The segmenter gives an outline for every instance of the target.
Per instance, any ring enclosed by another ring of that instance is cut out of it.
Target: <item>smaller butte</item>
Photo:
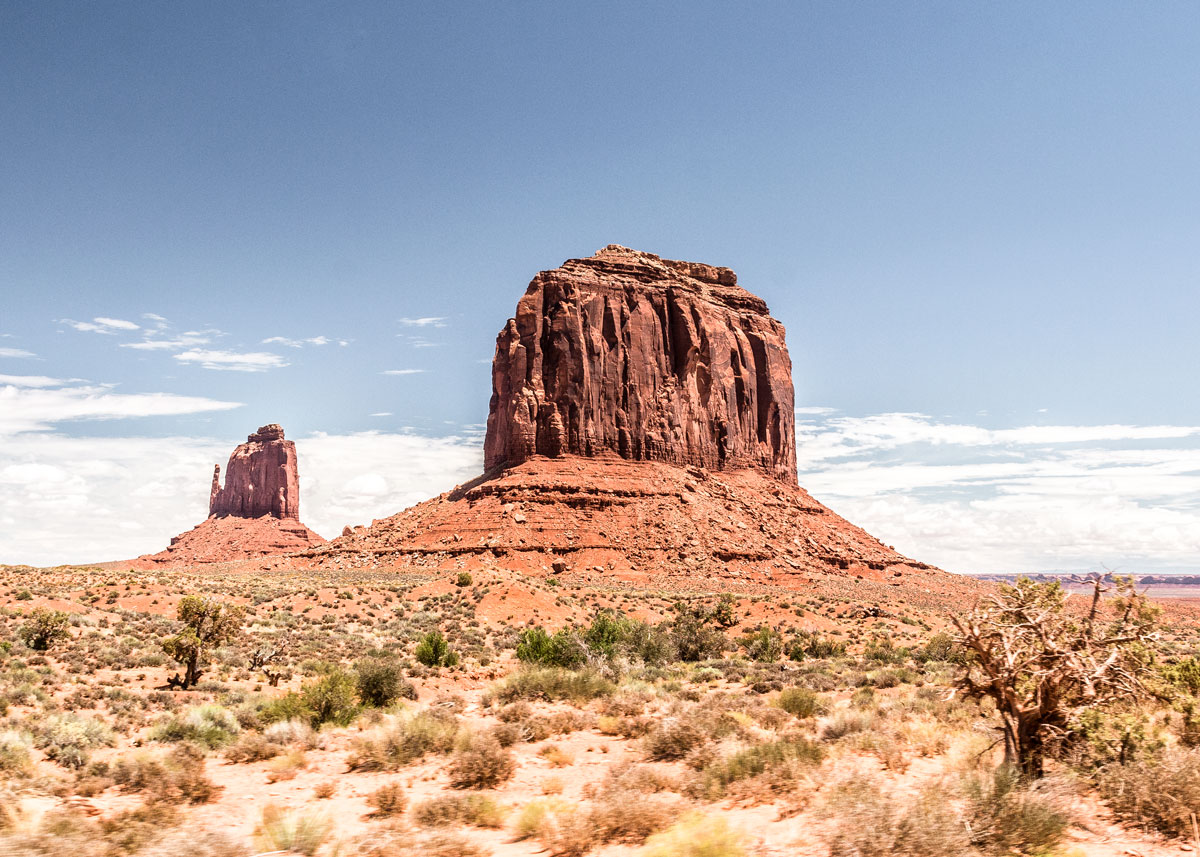
[[[299,483],[295,443],[286,439],[283,428],[276,423],[261,427],[233,451],[226,466],[224,488],[220,483],[220,464],[216,465],[210,491],[209,517],[191,530],[172,539],[169,547],[159,553],[140,557],[143,561],[156,564],[182,564],[232,561],[288,553],[322,544],[326,541],[299,521]]]

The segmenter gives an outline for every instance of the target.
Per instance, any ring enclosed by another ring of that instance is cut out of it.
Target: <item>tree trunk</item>
[[[183,685],[183,689],[187,689],[198,683],[200,675],[199,664],[199,652],[197,649],[189,658],[186,667],[186,672]]]

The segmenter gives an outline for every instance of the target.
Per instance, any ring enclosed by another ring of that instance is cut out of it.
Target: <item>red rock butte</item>
[[[517,465],[536,454],[554,458],[568,454],[592,456],[611,451],[628,460],[660,461],[717,470],[752,467],[791,485],[796,482],[793,388],[783,326],[769,316],[766,302],[737,285],[737,275],[727,268],[665,259],[612,244],[588,259],[572,260],[533,279],[497,341],[485,453],[485,469]]]
[[[495,567],[533,574],[564,574],[572,580],[703,587],[741,582],[803,588],[817,575],[853,576],[900,585],[919,593],[947,574],[907,558],[817,502],[797,485],[791,365],[782,325],[769,316],[765,302],[739,286],[731,270],[610,246],[587,259],[577,259],[535,276],[497,340],[483,475],[468,484],[366,527],[347,528],[342,537],[304,554],[324,566],[463,569]]]
[[[191,530],[173,538],[169,547],[157,554],[140,557],[139,561],[149,565],[225,562],[288,553],[322,544],[326,541],[299,521],[299,482],[295,444],[285,439],[284,430],[277,423],[261,427],[234,450],[228,461],[224,488],[220,484],[220,465],[215,466],[209,497],[209,517]]]

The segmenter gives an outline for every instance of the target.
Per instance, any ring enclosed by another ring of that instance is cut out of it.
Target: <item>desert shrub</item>
[[[486,734],[475,734],[468,737],[455,752],[448,767],[450,786],[457,789],[475,789],[495,787],[511,778],[515,770],[515,761],[511,751],[502,747],[494,737]]]
[[[240,732],[240,726],[235,716],[228,709],[216,704],[210,704],[194,707],[180,714],[176,714],[157,724],[150,732],[151,740],[163,742],[191,741],[213,749],[219,748],[232,743]]]
[[[426,666],[435,668],[456,666],[459,661],[459,656],[455,651],[451,650],[447,641],[440,631],[434,630],[423,636],[416,648],[414,655],[418,662]]]
[[[620,842],[636,844],[644,842],[646,838],[674,823],[680,815],[682,803],[679,797],[659,794],[642,794],[621,790],[606,790],[594,803],[588,815],[588,822],[593,836],[600,842]]]
[[[21,640],[30,648],[36,651],[47,651],[57,642],[69,638],[69,615],[62,611],[52,611],[44,607],[37,607],[32,610],[27,620],[20,628],[18,633]]]
[[[282,748],[259,733],[243,733],[237,741],[225,751],[225,757],[230,761],[236,763],[250,763],[267,760],[273,758],[282,752]]]
[[[366,707],[386,707],[401,698],[416,699],[415,689],[411,684],[404,680],[400,666],[396,663],[379,659],[362,659],[355,664],[356,688],[359,700]]]
[[[778,708],[800,719],[812,718],[821,712],[822,706],[819,697],[812,691],[806,688],[796,687],[783,689],[774,703]]]
[[[799,631],[787,645],[787,654],[790,659],[798,662],[807,659],[826,659],[844,656],[846,649],[846,644],[815,632]]]
[[[465,587],[470,586],[473,582],[473,577],[469,572],[463,571],[458,573],[455,582],[456,586],[461,587]]]
[[[740,644],[746,651],[748,657],[756,661],[769,663],[778,661],[783,651],[783,640],[779,632],[766,625],[763,625],[742,637]]]
[[[267,782],[272,783],[294,779],[297,774],[307,768],[308,762],[304,749],[297,747],[293,748],[273,758],[267,766]]]
[[[657,761],[666,761],[682,759],[698,747],[710,741],[710,735],[697,720],[684,717],[668,717],[663,719],[643,738],[643,747],[648,758]]]
[[[964,786],[968,801],[972,842],[990,852],[1005,855],[1015,851],[1026,853],[1041,853],[1049,851],[1061,841],[1068,825],[1068,818],[1053,802],[1022,782],[1020,769],[1010,766],[1002,766],[988,775],[972,775],[967,778]]]
[[[503,703],[524,699],[568,700],[578,702],[612,694],[617,687],[610,680],[592,671],[574,671],[557,668],[527,668],[519,671],[488,691],[488,698]]]
[[[525,663],[570,669],[578,667],[586,662],[588,654],[587,647],[575,632],[565,628],[561,629],[552,636],[540,627],[534,627],[522,632],[516,651],[517,658]]]
[[[554,815],[572,812],[574,807],[566,801],[556,798],[539,798],[528,802],[523,806],[517,817],[514,827],[514,836],[518,841],[538,837],[545,832]]]
[[[801,737],[788,737],[748,747],[716,760],[705,766],[701,774],[699,792],[710,799],[720,797],[731,784],[770,773],[775,774],[782,788],[788,783],[794,782],[801,772],[820,763],[825,753],[818,744]]]
[[[729,641],[722,632],[711,625],[712,617],[708,612],[682,603],[674,605],[675,616],[668,626],[670,639],[679,659],[686,662],[692,662],[721,657],[722,653],[729,648]]]
[[[1117,817],[1127,822],[1185,838],[1193,836],[1192,819],[1200,804],[1200,750],[1179,748],[1166,751],[1160,758],[1139,760],[1126,765],[1110,764],[1101,770],[1098,779],[1101,793]]]
[[[35,746],[44,751],[49,759],[69,768],[82,768],[87,762],[91,751],[97,747],[114,746],[116,742],[111,729],[101,720],[69,713],[60,715],[51,715],[40,724],[35,733]]]
[[[311,721],[314,729],[328,722],[340,726],[348,726],[360,712],[357,703],[358,694],[355,677],[339,668],[327,673],[316,682],[305,687],[301,692],[302,700],[306,709],[311,712]]]
[[[374,830],[353,839],[351,853],[356,857],[490,857],[490,852],[461,836],[442,832],[414,837],[409,831],[390,826]]]
[[[384,785],[369,795],[367,800],[368,804],[374,808],[371,815],[375,817],[388,817],[402,814],[407,806],[407,797],[401,785],[395,781]]]
[[[28,773],[32,771],[32,759],[30,751],[33,744],[33,737],[26,732],[9,729],[0,733],[0,772],[11,775]]]
[[[355,741],[348,762],[350,770],[367,771],[394,770],[410,763],[429,753],[446,753],[453,748],[459,727],[455,719],[424,712],[413,715],[402,715],[391,722],[369,732]]]
[[[462,824],[485,828],[498,829],[503,825],[504,809],[489,796],[474,794],[461,795],[447,794],[430,799],[415,807],[413,812],[414,820],[419,824],[426,827],[435,827]]]
[[[848,735],[869,731],[875,728],[878,723],[879,717],[876,711],[859,709],[845,709],[837,711],[832,715],[821,722],[820,731],[821,739],[827,741],[836,741]]]
[[[312,857],[330,833],[330,825],[324,817],[306,813],[301,810],[287,812],[273,805],[269,805],[262,810],[261,819],[255,831],[255,837],[260,847],[268,851],[293,851],[308,857]]]
[[[262,733],[264,738],[269,742],[280,745],[298,745],[306,749],[318,749],[324,743],[324,738],[314,730],[308,721],[303,719],[292,719],[273,722]]]
[[[705,815],[693,812],[686,815],[669,828],[648,838],[644,846],[638,853],[639,857],[743,857],[747,854],[742,835],[732,829],[722,816],[716,815]]]
[[[960,664],[965,662],[965,652],[955,644],[953,638],[945,632],[940,632],[931,636],[924,646],[913,652],[914,656],[918,661],[927,662],[946,662]]]
[[[941,791],[934,786],[920,793],[915,800],[901,802],[891,794],[884,791],[872,776],[854,772],[833,785],[826,794],[821,808],[824,815],[834,821],[828,842],[831,857],[954,857],[970,852],[966,829]]]
[[[308,708],[304,697],[301,693],[293,691],[262,703],[257,712],[262,721],[269,724],[283,721],[300,720],[310,722],[315,714]]]

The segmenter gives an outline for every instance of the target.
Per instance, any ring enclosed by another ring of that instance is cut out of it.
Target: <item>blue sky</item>
[[[801,416],[802,483],[907,553],[963,571],[1095,566],[1200,567],[1200,397],[1196,393],[1200,191],[1200,11],[1192,4],[756,3],[752,4],[0,3],[0,451],[0,561],[110,558],[151,549],[204,513],[205,476],[196,490],[187,473],[269,420],[314,451],[305,514],[328,534],[451,486],[476,466],[494,338],[533,273],[612,243],[733,267],[787,327]],[[180,474],[133,503],[148,480],[132,450],[172,459]],[[100,505],[128,526],[95,528],[86,518]],[[67,522],[78,535],[69,546],[41,547]],[[1018,433],[1041,425],[1077,433]]]

